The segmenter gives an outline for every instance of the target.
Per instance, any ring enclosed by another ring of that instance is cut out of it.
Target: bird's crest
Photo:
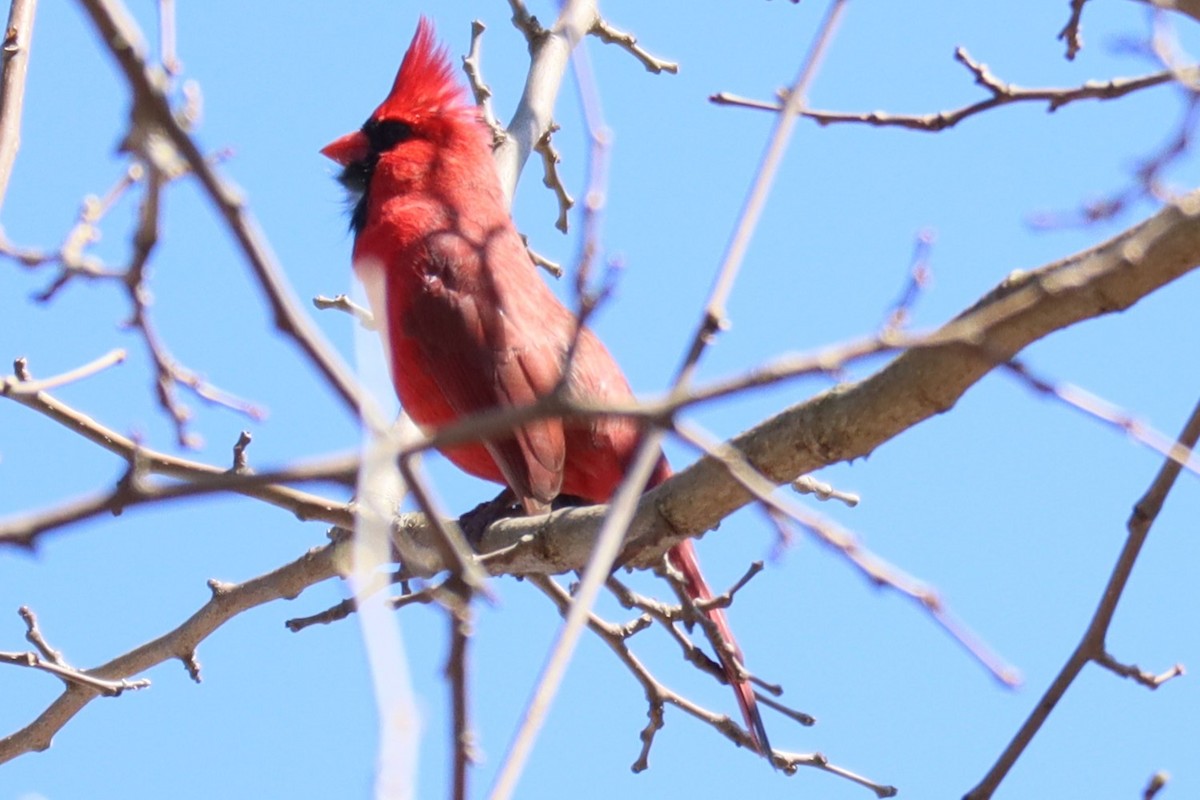
[[[390,93],[373,115],[376,119],[400,118],[416,122],[421,118],[469,108],[464,99],[462,89],[455,79],[454,72],[447,50],[437,42],[433,24],[423,15],[419,20],[417,30],[398,71]]]

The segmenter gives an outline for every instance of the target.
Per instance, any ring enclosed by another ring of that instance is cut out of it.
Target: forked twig
[[[1136,668],[1120,666],[1107,652],[1106,637],[1113,618],[1141,549],[1148,537],[1151,528],[1182,469],[1179,459],[1168,458],[1161,467],[1145,493],[1137,502],[1127,523],[1128,535],[1096,610],[1080,642],[1013,738],[983,779],[966,795],[965,800],[982,800],[990,797],[1031,742],[1070,686],[1089,662],[1094,662],[1124,677],[1135,677],[1142,672]],[[1200,403],[1197,403],[1177,440],[1178,448],[1191,452],[1200,438]],[[1162,682],[1182,673],[1182,667],[1176,666],[1157,679],[1138,681],[1150,688],[1157,688]]]

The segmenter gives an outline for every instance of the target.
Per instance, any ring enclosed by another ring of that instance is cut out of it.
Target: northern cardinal
[[[431,23],[422,17],[388,96],[361,127],[320,150],[343,168],[339,179],[352,195],[353,264],[379,325],[398,399],[418,425],[433,429],[482,410],[533,403],[558,385],[577,321],[543,282],[511,220],[492,156],[490,132],[455,80],[447,52],[437,44]],[[606,503],[617,488],[642,436],[639,425],[629,418],[603,417],[576,422],[548,418],[525,424],[506,437],[443,449],[444,456],[469,474],[508,486],[528,514],[545,513],[558,495],[570,495],[594,503]],[[622,402],[633,396],[622,371],[591,330],[582,329],[568,380],[569,392],[587,400]],[[768,755],[769,744],[753,691],[740,666],[743,659],[721,610],[706,611],[725,640],[716,652],[740,705],[757,752]],[[669,551],[670,563],[681,573],[687,593],[696,602],[713,598],[689,539]],[[667,461],[661,457],[649,486],[657,485],[671,475]]]

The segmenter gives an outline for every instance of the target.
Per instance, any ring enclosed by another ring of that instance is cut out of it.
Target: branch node
[[[234,584],[232,584],[215,579],[211,579],[206,582],[212,594],[213,599],[218,599],[226,595],[234,588]]]
[[[251,472],[246,454],[246,451],[252,440],[252,434],[248,431],[244,430],[240,432],[238,439],[233,447],[233,458],[231,471],[238,474],[246,474]]]
[[[202,683],[201,666],[194,648],[179,656],[180,660],[191,679],[197,684]]]

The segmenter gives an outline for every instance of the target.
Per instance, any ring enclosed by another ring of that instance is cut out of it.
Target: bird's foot
[[[573,495],[560,494],[552,500],[551,510],[559,510],[565,508],[579,507],[583,506],[594,505],[592,501]]]
[[[506,488],[496,497],[480,504],[473,509],[462,514],[458,521],[460,528],[467,540],[475,550],[478,550],[485,529],[497,520],[519,515],[523,512],[512,490]]]

